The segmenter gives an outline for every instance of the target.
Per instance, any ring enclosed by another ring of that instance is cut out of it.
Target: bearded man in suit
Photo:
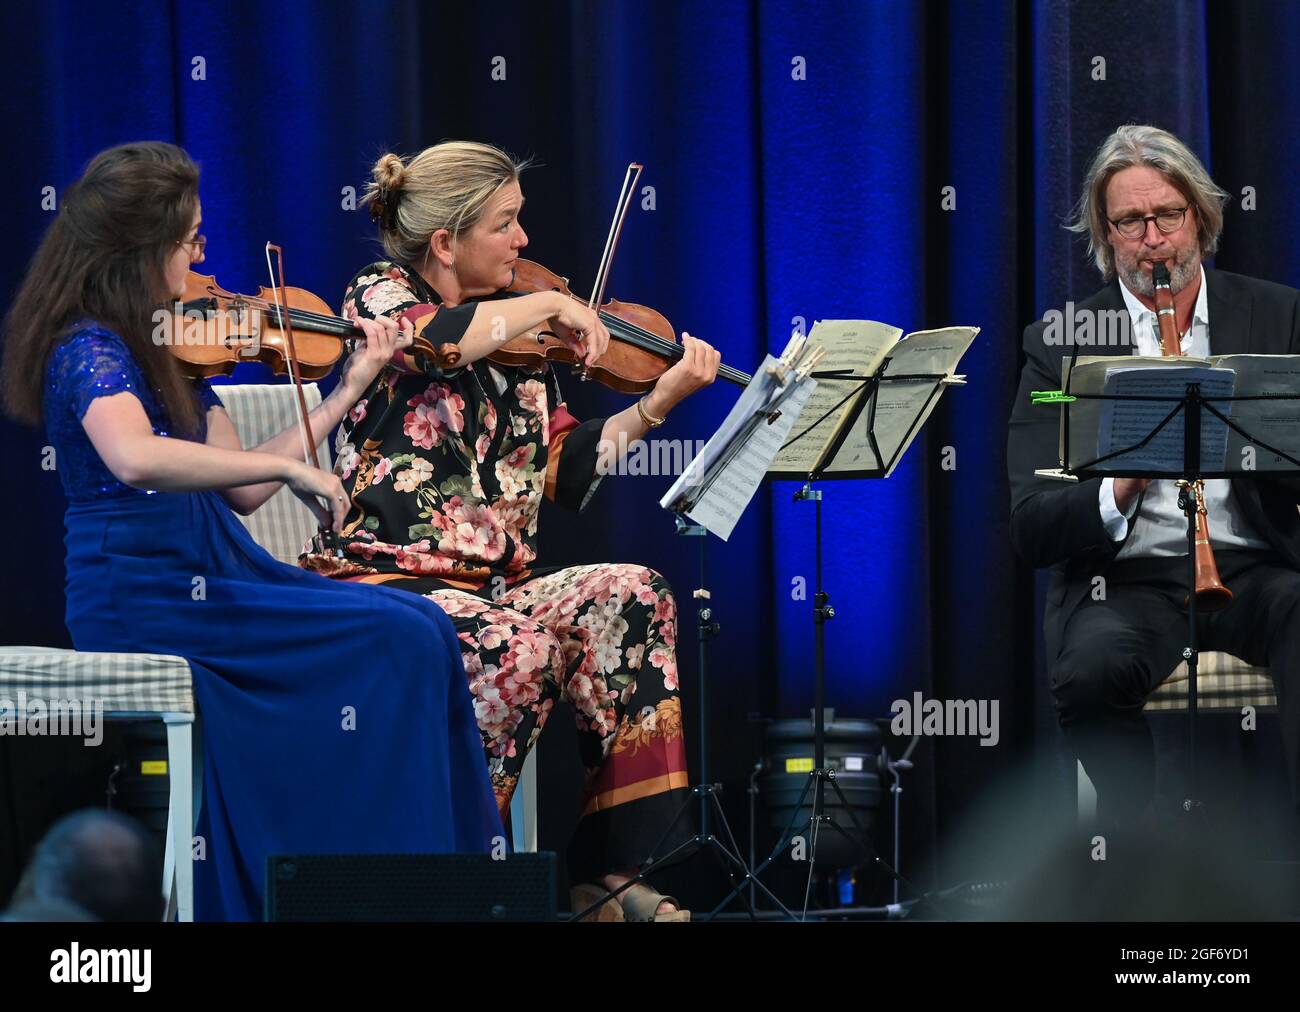
[[[1041,320],[1026,328],[1023,339],[1026,360],[1009,425],[1008,467],[1011,490],[1011,534],[1016,551],[1028,564],[1051,568],[1043,626],[1050,685],[1067,739],[1097,789],[1099,816],[1106,824],[1123,826],[1150,817],[1154,787],[1154,747],[1142,710],[1147,697],[1176,668],[1186,644],[1187,527],[1173,479],[1097,478],[1068,483],[1034,475],[1058,464],[1059,413],[1031,405],[1030,391],[1062,388],[1062,361],[1076,351],[1083,355],[1161,355],[1151,267],[1162,260],[1170,272],[1177,328],[1185,355],[1300,354],[1300,291],[1263,280],[1206,268],[1201,261],[1216,251],[1227,194],[1216,185],[1192,151],[1175,136],[1152,126],[1122,126],[1103,142],[1090,163],[1072,229],[1089,238],[1089,251],[1108,285],[1075,307],[1075,318],[1122,319],[1126,342],[1074,349]],[[1204,481],[1210,537],[1223,581],[1235,595],[1225,610],[1199,615],[1199,648],[1226,652],[1269,669],[1276,687],[1293,802],[1300,803],[1300,483],[1295,478],[1261,476]],[[1104,594],[1093,594],[1099,576],[1104,578]]]

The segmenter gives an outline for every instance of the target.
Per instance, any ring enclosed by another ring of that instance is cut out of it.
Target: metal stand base
[[[836,772],[827,766],[825,759],[825,623],[836,617],[823,584],[822,548],[822,492],[808,481],[795,495],[795,501],[813,501],[815,506],[816,586],[814,598],[815,648],[814,711],[814,768],[795,806],[789,823],[769,856],[749,874],[755,880],[795,838],[793,831],[810,789],[814,790],[811,814],[805,824],[808,843],[808,872],[801,919],[807,919],[816,867],[817,848],[823,826],[841,834],[865,858],[861,863],[879,867],[896,882],[922,895],[888,863],[884,861],[870,844],[868,834],[842,792],[836,779]],[[850,816],[859,835],[855,838],[825,814],[825,786],[828,782],[844,809]],[[715,914],[733,899],[736,893],[735,888],[714,910]],[[933,900],[925,898],[927,902],[937,907]]]
[[[691,797],[684,800],[673,819],[635,876],[618,888],[610,891],[585,909],[574,913],[570,920],[581,920],[660,868],[703,852],[710,853],[732,886],[731,898],[740,894],[752,918],[755,912],[752,903],[740,891],[747,884],[756,887],[790,917],[794,916],[766,886],[752,875],[749,867],[739,855],[738,848],[720,801],[721,784],[703,782],[691,789]],[[699,603],[697,613],[699,681],[699,772],[702,781],[707,781],[708,755],[706,700],[710,641],[721,629],[715,618],[707,583],[707,531],[704,527],[689,523],[679,513],[676,517],[676,533],[699,538],[699,586],[692,595]],[[655,857],[693,805],[698,805],[698,832],[661,857]],[[711,827],[714,815],[725,834],[725,840],[714,834]],[[725,903],[700,920],[709,920],[724,907]]]

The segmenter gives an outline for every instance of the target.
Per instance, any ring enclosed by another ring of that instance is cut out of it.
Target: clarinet
[[[1197,610],[1211,611],[1223,608],[1232,600],[1233,593],[1222,583],[1210,540],[1203,479],[1192,482],[1181,480],[1176,484],[1186,493],[1194,496],[1196,513],[1195,558],[1195,591]],[[1163,261],[1153,263],[1154,299],[1156,306],[1162,353],[1166,356],[1182,354],[1181,343],[1176,326],[1174,302],[1169,271]]]

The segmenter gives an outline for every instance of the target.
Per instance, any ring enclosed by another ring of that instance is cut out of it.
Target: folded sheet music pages
[[[810,396],[814,395],[818,385],[808,374],[818,365],[822,353],[810,348],[803,337],[791,339],[780,359],[768,355],[721,426],[660,501],[662,508],[680,511],[722,539],[728,539]]]
[[[904,337],[901,329],[873,321],[818,321],[808,336],[808,347],[826,349],[817,369],[818,386],[802,412],[801,421],[769,469],[769,476],[800,480],[813,473],[846,475],[890,475],[937,403],[938,379],[898,379],[883,383],[875,390],[863,381],[889,360],[884,376],[939,376],[953,381],[959,361],[980,330],[972,326],[915,332]],[[874,422],[875,448],[871,445],[870,431]],[[844,378],[824,375],[831,372],[844,372]]]

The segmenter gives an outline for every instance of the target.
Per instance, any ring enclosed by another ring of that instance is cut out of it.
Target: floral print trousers
[[[536,742],[556,701],[562,696],[574,707],[579,733],[580,757],[587,770],[580,823],[567,855],[571,882],[590,881],[605,873],[634,868],[681,842],[693,832],[691,818],[675,819],[689,792],[676,661],[676,602],[664,578],[650,569],[626,563],[576,566],[521,582],[493,601],[456,589],[440,589],[424,594],[448,613],[456,628],[498,804],[504,819],[526,756]]]

